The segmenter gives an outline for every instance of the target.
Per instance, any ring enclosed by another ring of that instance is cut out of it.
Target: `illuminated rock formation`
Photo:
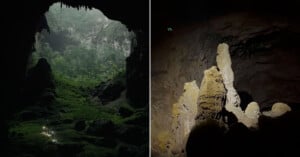
[[[198,121],[210,119],[220,119],[220,116],[218,116],[221,111],[223,107],[223,103],[225,99],[226,90],[225,90],[222,77],[218,70],[216,66],[214,66],[209,69],[204,71],[204,76],[201,83],[198,102],[198,114],[196,118]]]
[[[173,154],[177,154],[181,152],[185,149],[185,146],[186,140],[192,128],[194,127],[195,123],[195,118],[197,114],[197,103],[199,95],[199,88],[196,83],[196,81],[192,81],[184,84],[184,92],[180,98],[179,99],[177,103],[173,104],[172,111],[173,122],[172,123],[172,132],[174,141],[171,141],[171,150]]]
[[[217,55],[216,59],[218,67],[219,68],[223,78],[223,82],[227,91],[227,97],[226,106],[225,106],[227,110],[235,110],[232,108],[240,108],[240,99],[238,94],[233,86],[234,79],[234,75],[233,71],[231,67],[231,60],[229,52],[229,47],[227,44],[223,43],[221,44],[219,44],[217,50]]]
[[[245,116],[247,116],[241,121],[248,127],[254,127],[254,128],[258,127],[258,119],[261,114],[260,112],[260,108],[258,104],[259,103],[253,102],[252,102],[248,104],[246,109],[245,110]]]
[[[184,152],[187,138],[191,131],[193,127],[209,119],[220,119],[219,113],[220,113],[223,107],[223,103],[225,99],[225,94],[226,92],[223,83],[222,77],[215,65],[209,69],[204,71],[204,76],[202,80],[200,90],[195,81],[189,82],[184,84],[184,92],[179,99],[177,103],[173,104],[172,111],[173,122],[172,123],[172,132],[174,141],[169,141],[171,149],[170,149],[172,154],[180,154],[184,156]],[[165,138],[161,138],[161,149],[164,149],[165,145],[168,143]],[[162,136],[166,137],[166,135]]]
[[[256,102],[252,102],[250,103],[249,103],[245,111],[245,114],[248,118],[253,119],[258,119],[260,114],[260,110],[259,106]]]
[[[233,71],[231,67],[231,60],[229,50],[229,46],[225,43],[223,43],[218,45],[217,51],[217,55],[216,59],[218,67],[223,78],[223,82],[225,87],[227,91],[226,96],[226,100],[225,109],[230,112],[231,112],[237,117],[238,121],[242,123],[248,127],[257,127],[257,122],[258,122],[257,118],[253,118],[253,117],[257,117],[259,116],[254,116],[252,110],[256,112],[258,105],[253,103],[248,104],[249,107],[246,115],[244,112],[241,108],[240,105],[240,98],[233,85],[234,79],[234,75]],[[250,117],[246,116],[249,115]]]
[[[291,111],[291,109],[288,105],[284,103],[279,102],[274,104],[273,105],[271,111],[267,111],[262,113],[265,117],[266,116],[274,118],[281,116],[290,111]]]
[[[256,128],[258,123],[258,119],[261,114],[260,111],[259,105],[255,102],[253,102],[249,103],[245,111],[245,112],[241,109],[240,104],[240,100],[239,96],[233,86],[234,76],[234,74],[231,67],[231,60],[229,52],[229,46],[225,43],[223,43],[218,45],[217,51],[217,55],[216,59],[218,67],[219,68],[222,75],[224,84],[227,91],[226,96],[226,100],[225,109],[230,112],[231,112],[237,117],[238,121],[242,123],[248,127],[252,127]],[[289,111],[291,111],[291,109],[287,104],[283,103],[275,103],[272,107],[272,111],[263,112],[263,115],[271,117],[278,117],[284,114]]]

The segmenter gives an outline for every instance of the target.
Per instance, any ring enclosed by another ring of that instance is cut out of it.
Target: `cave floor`
[[[9,156],[28,157],[44,156],[42,157],[69,156],[90,157],[113,156],[134,155],[145,153],[147,149],[147,145],[143,138],[132,139],[136,136],[140,136],[136,132],[147,134],[147,129],[139,122],[143,119],[145,111],[142,109],[134,109],[128,104],[124,93],[117,99],[104,106],[99,103],[96,98],[91,96],[88,88],[82,88],[64,80],[56,80],[56,94],[55,99],[50,105],[44,106],[40,105],[36,106],[27,107],[16,114],[9,122],[9,138],[10,144]],[[120,114],[118,110],[121,106],[133,113],[125,116]]]

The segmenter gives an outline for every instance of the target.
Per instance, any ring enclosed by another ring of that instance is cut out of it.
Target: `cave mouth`
[[[110,80],[117,75],[121,73],[125,73],[126,67],[126,58],[130,55],[132,43],[131,41],[135,40],[135,34],[128,31],[127,27],[118,21],[108,19],[99,9],[76,8],[69,7],[55,2],[40,20],[40,31],[36,33],[35,40],[35,50],[32,55],[29,62],[29,67],[33,66],[37,63],[39,58],[45,58],[50,64],[54,74],[81,84],[96,85],[100,82]]]
[[[107,18],[98,10],[94,9],[88,10],[71,8],[57,3],[52,5],[40,22],[40,30],[36,35],[36,41],[33,52],[28,63],[28,68],[23,87],[21,91],[20,108],[10,121],[9,130],[9,139],[10,143],[9,156],[118,156],[125,153],[135,156],[139,154],[147,154],[147,138],[134,138],[135,136],[147,137],[147,128],[141,123],[128,123],[137,119],[144,118],[144,111],[133,107],[126,97],[126,59],[130,54],[135,36],[134,32],[129,32],[125,25]]]

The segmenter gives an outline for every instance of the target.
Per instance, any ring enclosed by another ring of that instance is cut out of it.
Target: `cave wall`
[[[163,26],[161,21],[157,20],[155,24],[158,33],[154,37],[154,43],[152,46],[152,67],[151,71],[152,77],[151,98],[152,102],[151,107],[152,115],[151,119],[152,143],[152,152],[153,156],[178,156],[185,145],[178,148],[172,141],[176,137],[171,125],[173,120],[172,104],[176,103],[178,99],[184,92],[184,84],[195,80],[199,88],[203,75],[203,71],[216,64],[215,61],[217,46],[220,42],[225,42],[229,44],[232,61],[232,67],[235,77],[234,85],[237,91],[242,91],[248,93],[260,106],[262,110],[269,108],[274,103],[279,101],[291,104],[299,104],[300,84],[300,53],[299,55],[300,48],[297,43],[300,41],[299,27],[299,23],[298,19],[288,15],[278,15],[267,12],[252,11],[244,10],[242,11],[221,11],[223,13],[211,16],[205,16],[201,19],[170,21],[168,24],[173,27],[173,31],[169,31]],[[182,126],[187,122],[181,121]]]

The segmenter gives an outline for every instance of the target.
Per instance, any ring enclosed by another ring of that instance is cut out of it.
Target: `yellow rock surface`
[[[287,104],[279,102],[275,103],[274,103],[272,107],[271,111],[269,111],[263,112],[263,115],[274,118],[277,117],[281,116],[288,112],[292,110]]]
[[[172,109],[172,133],[175,141],[172,144],[171,149],[175,148],[178,149],[184,149],[186,139],[194,125],[195,125],[195,119],[197,112],[197,102],[199,95],[199,88],[196,83],[196,81],[191,81],[193,82],[188,82],[184,84],[184,91],[183,93],[178,100],[177,103],[173,104]]]
[[[222,110],[224,98],[225,98],[226,91],[223,82],[222,76],[215,66],[214,66],[209,69],[204,71],[204,76],[202,80],[199,93],[198,106],[198,112],[197,119],[202,120],[210,118],[211,119],[215,119],[217,114]]]

